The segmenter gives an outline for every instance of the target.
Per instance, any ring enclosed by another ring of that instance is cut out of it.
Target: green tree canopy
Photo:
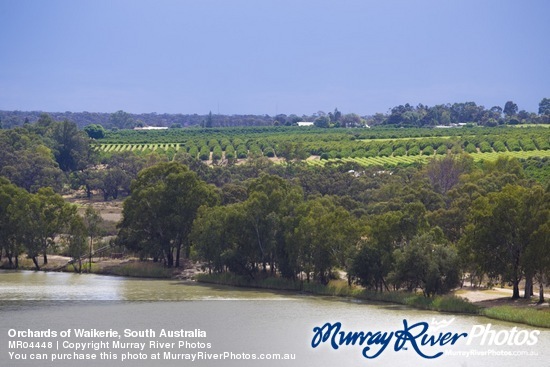
[[[504,114],[508,117],[514,116],[517,114],[518,110],[518,106],[512,101],[507,101],[505,104],[503,111]]]
[[[124,203],[122,221],[120,225],[119,236],[121,241],[127,246],[140,252],[145,256],[150,256],[163,259],[166,266],[170,267],[180,265],[180,253],[183,247],[188,255],[189,245],[188,239],[198,208],[202,205],[212,205],[217,203],[219,199],[215,188],[198,179],[197,175],[185,166],[173,161],[172,163],[161,163],[141,171],[131,187],[132,194]]]
[[[105,130],[102,125],[96,124],[91,124],[84,127],[84,131],[87,133],[90,138],[95,139],[99,139],[104,138],[105,134]]]
[[[54,142],[54,154],[58,163],[60,168],[64,171],[74,171],[84,169],[88,162],[90,155],[90,146],[88,140],[84,134],[79,130],[75,124],[67,120],[54,124],[51,136]]]
[[[538,114],[539,113],[541,115],[550,115],[550,98],[543,98],[539,104]]]
[[[507,185],[501,191],[493,192],[474,201],[471,213],[471,221],[467,228],[463,239],[470,248],[476,262],[492,277],[500,276],[503,281],[513,283],[513,298],[519,298],[519,282],[527,275],[532,276],[533,264],[525,260],[525,256],[533,245],[533,234],[542,229],[548,219],[548,211],[544,209],[548,204],[548,197],[539,185],[529,189],[518,185]]]
[[[403,286],[410,291],[418,288],[422,289],[427,297],[448,292],[459,284],[460,276],[459,263],[456,250],[452,247],[446,244],[442,233],[438,228],[428,233],[416,236],[411,242],[402,248],[396,250],[395,255],[395,272],[393,275],[393,281],[399,286]]]

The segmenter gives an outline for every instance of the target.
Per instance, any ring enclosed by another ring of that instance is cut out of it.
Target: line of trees
[[[174,128],[194,126],[200,127],[259,126],[294,126],[299,122],[306,121],[315,122],[316,126],[323,127],[357,127],[366,124],[373,126],[379,125],[422,126],[448,125],[454,123],[472,123],[485,126],[494,126],[506,123],[512,124],[525,123],[550,123],[550,98],[543,98],[539,104],[538,113],[525,111],[512,101],[506,101],[503,105],[486,108],[473,102],[450,103],[431,106],[420,104],[413,106],[408,103],[390,108],[387,113],[377,113],[371,116],[360,116],[354,113],[344,114],[336,108],[331,112],[318,111],[312,114],[299,116],[295,114],[259,115],[223,115],[210,113],[205,115],[193,114],[159,114],[155,113],[133,114],[121,110],[113,113],[67,112],[57,113],[53,112],[49,113],[55,120],[67,120],[75,122],[80,129],[90,125],[99,125],[107,129],[132,129],[136,127],[151,126],[160,126]],[[38,121],[44,113],[35,111],[0,111],[0,128],[11,128]]]
[[[87,209],[84,216],[79,215],[76,206],[68,203],[50,188],[41,188],[35,193],[31,193],[11,183],[6,179],[0,176],[0,255],[4,254],[8,261],[8,267],[17,269],[19,265],[19,256],[24,253],[32,261],[36,269],[41,269],[38,257],[43,256],[42,265],[48,264],[48,253],[54,252],[59,246],[64,247],[64,252],[79,262],[77,268],[75,264],[75,271],[82,271],[81,257],[85,255],[91,241],[97,236],[97,226],[100,220],[97,213],[91,208]]]

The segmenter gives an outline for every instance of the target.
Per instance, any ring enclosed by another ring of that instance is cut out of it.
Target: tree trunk
[[[90,235],[90,260],[88,264],[89,264],[88,269],[88,273],[91,273],[92,271],[92,253],[94,250],[94,243],[92,238]],[[78,260],[80,263],[80,258]]]
[[[18,269],[18,255],[15,255],[15,269]]]
[[[167,259],[166,265],[167,267],[172,268],[174,264],[174,258],[172,249],[170,248],[166,255],[166,261]]]
[[[519,285],[519,280],[514,280],[513,283],[513,294],[512,299],[518,299],[520,298]]]
[[[44,250],[43,255],[43,261],[44,259],[43,263],[44,265],[48,264],[48,262],[46,250]]]
[[[34,264],[36,268],[36,270],[40,270],[39,264],[38,263],[37,258],[38,257],[34,256],[32,258]]]
[[[544,295],[543,284],[541,281],[539,284],[539,302],[540,304],[544,303]]]
[[[382,283],[385,287],[387,292],[390,292],[390,290],[385,281],[383,277],[382,279]],[[383,291],[381,288],[381,292]]]
[[[77,269],[76,262],[76,261],[72,263],[74,271],[76,272],[74,273],[81,273],[82,271],[82,263],[80,258],[78,262],[79,263],[79,267]]]
[[[186,259],[189,259],[191,255],[191,248],[190,244],[188,240],[187,239],[184,245],[184,255]]]
[[[180,243],[177,247],[176,253],[175,266],[175,267],[179,268],[180,264],[180,254],[182,245]]]
[[[533,280],[531,276],[527,276],[526,279],[524,293],[524,298],[526,299],[530,299],[532,294],[533,286]]]

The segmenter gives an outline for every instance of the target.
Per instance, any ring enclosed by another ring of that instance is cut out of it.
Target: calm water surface
[[[175,366],[188,365],[211,366],[458,366],[494,366],[505,367],[528,363],[532,366],[550,366],[550,332],[542,329],[534,346],[498,346],[480,345],[481,337],[468,345],[463,339],[452,346],[423,347],[423,351],[432,355],[440,351],[445,352],[442,357],[430,360],[422,358],[411,347],[395,352],[392,344],[376,359],[367,359],[362,356],[362,346],[343,346],[336,350],[325,344],[315,349],[311,347],[314,327],[330,322],[341,322],[345,331],[402,331],[404,318],[410,324],[426,322],[432,325],[429,330],[433,335],[442,332],[471,333],[473,327],[486,327],[490,322],[492,331],[508,333],[513,330],[531,333],[534,328],[491,320],[481,317],[437,313],[384,304],[373,304],[343,299],[205,285],[171,280],[146,280],[82,274],[21,271],[17,272],[0,272],[0,366],[75,366],[77,362],[71,361],[60,363],[10,360],[8,353],[8,329],[25,330],[65,330],[71,328],[93,328],[101,330],[153,330],[157,332],[163,328],[174,330],[199,328],[207,333],[206,341],[213,347],[207,352],[259,353],[291,353],[296,355],[296,361],[170,361],[98,361],[78,362],[82,366],[102,364],[108,366]],[[526,356],[499,356],[498,353],[531,353]],[[450,325],[436,330],[437,323],[451,320]],[[469,351],[476,354],[468,357],[450,354]],[[148,342],[150,338],[137,338],[133,341]],[[185,352],[197,352],[190,349]]]

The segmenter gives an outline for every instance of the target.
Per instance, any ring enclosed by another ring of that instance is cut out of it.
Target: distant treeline
[[[336,108],[331,112],[319,111],[310,115],[280,114],[274,116],[262,115],[180,114],[159,114],[155,113],[133,114],[122,111],[111,113],[73,112],[47,112],[56,121],[70,120],[81,129],[92,124],[102,125],[105,129],[130,129],[143,126],[154,126],[176,128],[195,126],[208,127],[294,125],[301,121],[314,122],[317,127],[348,127],[386,125],[408,127],[424,127],[470,123],[485,126],[494,126],[506,124],[550,124],[550,98],[544,98],[540,101],[537,113],[519,109],[517,104],[512,101],[505,102],[503,106],[484,107],[473,102],[450,103],[431,106],[420,104],[416,106],[408,104],[393,107],[386,113],[377,113],[373,115],[360,116],[354,113],[344,114]],[[36,122],[44,112],[38,111],[0,111],[0,127],[10,128]]]
[[[197,126],[204,125],[208,118],[208,115],[189,114],[159,114],[155,113],[139,114],[133,114],[122,111],[118,111],[114,113],[78,112],[47,112],[47,114],[57,121],[69,120],[77,124],[80,129],[92,124],[97,124],[109,129],[131,129],[138,126],[184,127]],[[226,126],[269,126],[273,124],[273,118],[267,115],[215,115],[213,118],[215,126],[225,127]],[[37,121],[44,112],[38,111],[0,111],[0,120],[3,128],[10,128],[23,125],[25,123],[33,123]]]

